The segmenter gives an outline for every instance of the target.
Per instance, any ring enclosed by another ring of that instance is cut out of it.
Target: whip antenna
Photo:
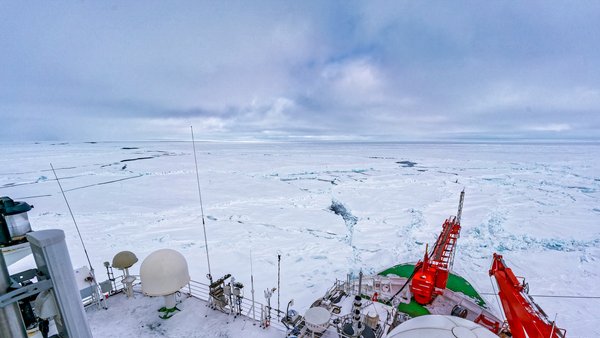
[[[82,245],[85,255],[93,275],[94,268],[93,270],[93,268],[85,245],[83,240],[77,223],[74,217],[72,210],[68,201],[65,194],[59,179],[52,164],[50,163],[51,168],[61,191],[63,197],[67,206],[71,217],[74,224]]]
[[[67,199],[64,191],[52,163],[50,163],[51,168],[62,194],[75,227],[82,245],[88,264],[90,268],[90,272],[93,282],[95,286],[96,297],[97,297],[99,304],[101,301],[104,305],[102,306],[106,309],[106,305],[104,297],[101,294],[99,290],[99,286],[96,280],[95,275],[94,269],[92,265],[84,242],[77,223],[69,203]]]
[[[252,250],[250,250],[250,258],[251,278],[251,284],[252,304],[252,312],[253,320],[256,320],[255,307],[255,299],[254,292],[255,294],[254,285],[253,267],[252,256]]]
[[[210,263],[208,247],[205,220],[203,206],[201,190],[200,183],[198,167],[196,152],[194,134],[193,130],[193,126],[190,126],[192,139],[194,157],[196,173],[197,183],[198,192],[201,211],[203,230],[205,245],[207,261],[208,269],[208,276],[207,276],[212,284],[212,277]]]
[[[280,272],[281,254],[278,254],[278,277],[277,298],[278,308],[277,306],[278,319],[280,315]]]

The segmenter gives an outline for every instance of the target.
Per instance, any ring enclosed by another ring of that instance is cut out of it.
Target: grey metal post
[[[20,310],[17,301],[5,307],[0,309],[0,337],[26,338],[27,335]],[[4,257],[2,253],[0,253],[0,295],[5,294],[8,290],[10,283],[10,275],[9,275]]]
[[[53,293],[60,312],[61,322],[57,322],[57,327],[62,337],[77,338],[92,338],[91,332],[83,307],[80,294],[76,282],[71,261],[66,244],[64,231],[55,229],[47,230],[38,231],[27,234],[27,239],[31,245],[32,251],[39,271],[52,280],[53,288]]]
[[[457,215],[456,219],[458,224],[462,223],[461,222],[462,213],[464,200],[465,193],[464,188],[460,195],[458,211],[457,210]]]
[[[360,270],[359,275],[358,293],[359,296],[363,295],[362,294],[362,281],[363,275],[362,270]]]
[[[278,319],[280,316],[280,268],[281,256],[282,255],[278,254],[278,277],[277,296],[277,311]]]

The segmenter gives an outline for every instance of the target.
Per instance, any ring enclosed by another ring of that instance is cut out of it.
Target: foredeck
[[[112,296],[107,299],[108,310],[103,309],[93,305],[87,307],[86,312],[92,333],[94,337],[204,337],[264,337],[268,338],[285,337],[286,333],[277,327],[261,328],[259,319],[254,321],[251,317],[228,314],[210,308],[207,301],[202,299],[192,290],[191,294],[182,289],[177,298],[177,308],[181,310],[177,312],[169,319],[160,319],[158,310],[164,305],[163,297],[148,297],[141,294],[139,284],[134,290],[133,298],[127,298],[123,292]],[[260,316],[260,310],[256,313]]]
[[[485,302],[481,296],[467,280],[460,276],[454,273],[450,273],[448,279],[446,287],[448,289],[455,292],[459,292],[474,299],[478,305],[483,307],[487,307]],[[382,276],[394,275],[405,278],[409,278],[414,270],[414,264],[399,264],[383,271],[378,274]]]

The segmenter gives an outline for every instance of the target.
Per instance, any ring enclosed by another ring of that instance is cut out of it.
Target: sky
[[[0,141],[89,141],[189,139],[192,125],[198,140],[346,140],[369,141],[472,140],[600,140],[600,1],[180,1],[0,1]]]

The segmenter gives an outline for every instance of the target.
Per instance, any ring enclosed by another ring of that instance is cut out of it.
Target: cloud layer
[[[106,1],[71,3],[2,2],[0,8],[0,140],[105,140],[186,138],[191,124],[203,139],[349,139],[366,140],[557,139],[598,139],[600,132],[600,3],[589,1],[574,4],[547,1],[511,2],[355,2],[209,1],[143,2]]]

